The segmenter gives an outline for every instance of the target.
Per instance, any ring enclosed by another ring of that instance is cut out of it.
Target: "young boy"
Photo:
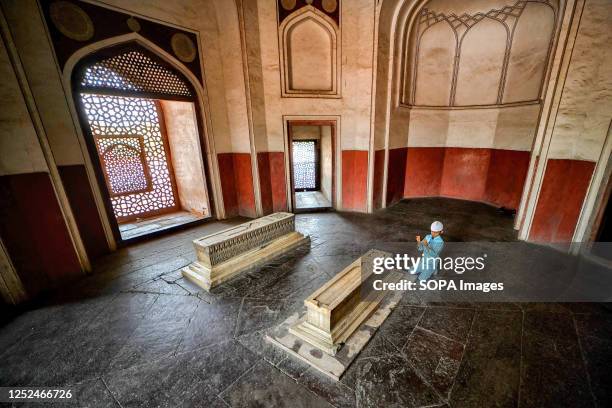
[[[437,263],[436,259],[438,257],[444,246],[444,242],[441,236],[443,232],[443,224],[438,221],[434,221],[431,225],[431,234],[428,234],[422,241],[419,235],[416,236],[416,240],[418,244],[417,250],[424,253],[414,273],[418,275],[418,280],[423,281],[427,281],[431,276],[437,272],[436,267]]]

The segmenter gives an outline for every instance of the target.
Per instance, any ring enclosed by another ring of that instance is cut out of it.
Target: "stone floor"
[[[298,214],[296,228],[312,237],[312,245],[236,279],[208,294],[182,280],[178,269],[195,259],[190,240],[241,221],[210,223],[123,249],[98,262],[95,274],[6,321],[0,331],[0,386],[72,386],[82,407],[360,407],[575,407],[612,406],[612,316],[602,304],[428,303],[406,296],[338,383],[333,381],[264,342],[263,333],[301,307],[304,298],[370,247],[413,246],[414,235],[426,231],[433,217],[445,221],[448,241],[513,241],[512,219],[485,205],[444,199],[406,201],[372,215],[336,213]]]
[[[319,191],[307,191],[303,192],[296,192],[295,195],[296,209],[302,210],[309,209],[309,210],[318,209],[330,208],[331,204],[327,198]]]

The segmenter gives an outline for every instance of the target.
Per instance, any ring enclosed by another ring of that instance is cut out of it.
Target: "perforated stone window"
[[[171,167],[166,146],[165,134],[160,121],[157,101],[150,99],[82,93],[81,97],[92,135],[94,139],[109,192],[114,213],[118,221],[122,221],[169,211],[178,207]]]
[[[303,190],[312,190],[317,188],[317,171],[316,148],[316,141],[294,141],[292,144],[292,154],[294,173],[294,188],[296,191]]]
[[[134,91],[151,94],[161,94],[188,97],[193,96],[190,89],[179,76],[166,67],[139,51],[133,50],[99,61],[85,68],[80,83],[81,87],[89,89],[114,89],[126,91]]]
[[[119,136],[96,136],[95,138],[98,151],[106,181],[112,196],[149,191],[153,188],[151,178],[146,161],[146,155],[144,147],[144,136],[121,135]]]

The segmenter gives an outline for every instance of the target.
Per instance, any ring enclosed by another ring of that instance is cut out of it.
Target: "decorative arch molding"
[[[419,63],[415,67],[414,76],[420,79],[420,87],[415,83],[412,97],[416,104],[424,105],[443,106],[451,103],[452,91],[452,85],[454,77],[455,62],[458,45],[457,35],[448,21],[444,20],[437,22],[421,34],[418,43],[416,52]],[[431,89],[426,86],[427,83],[440,84],[448,84],[448,86]]]
[[[451,106],[495,105],[499,102],[504,68],[504,61],[510,47],[508,27],[497,20],[486,16],[476,24],[469,28],[462,37],[459,44],[459,50],[454,78],[454,90],[451,90]],[[489,38],[487,42],[482,41],[483,37]]]
[[[446,11],[438,12],[430,8],[432,0],[424,3],[397,25],[403,32],[403,40],[399,52],[401,56],[398,86],[399,106],[434,108],[472,108],[534,103],[540,100],[544,83],[546,79],[559,18],[559,2],[555,0],[520,0],[505,6],[471,14]],[[432,77],[423,73],[426,67],[441,62],[447,67],[446,57],[455,47],[451,78],[444,77],[442,82],[434,83],[436,87],[445,89],[430,90]],[[470,65],[464,59],[479,61],[477,65],[489,62],[485,68],[487,93],[481,90],[466,96],[466,92],[477,73],[466,73]],[[448,35],[442,43],[429,41],[444,24],[455,33],[455,42]],[[482,37],[487,30],[482,30],[482,25],[503,28],[506,34],[502,35],[501,28],[494,38]],[[448,103],[439,96],[449,93]],[[424,97],[429,92],[433,92],[433,97]],[[473,47],[477,43],[485,47]],[[538,21],[537,27],[533,22]]]
[[[195,103],[202,116],[201,120],[202,132],[200,140],[204,142],[204,146],[200,145],[201,151],[206,153],[206,159],[204,165],[207,166],[213,196],[208,198],[213,202],[217,218],[225,218],[225,214],[213,134],[210,119],[210,113],[206,90],[192,71],[159,46],[136,33],[127,34],[105,39],[85,46],[76,51],[66,60],[62,74],[62,84],[68,95],[73,95],[73,74],[82,60],[103,49],[130,43],[137,44],[153,54],[169,65],[184,77],[195,92]],[[96,204],[107,238],[112,247],[116,247],[116,237],[108,214],[105,210],[105,205],[101,187],[98,181],[90,155],[88,151],[86,137],[82,129],[77,108],[73,98],[69,96],[67,100],[74,125],[77,134],[89,181],[93,191]]]
[[[283,20],[279,27],[280,60],[282,91],[282,97],[302,97],[341,98],[340,86],[341,80],[341,74],[340,29],[334,20],[316,8],[309,5],[299,9]]]

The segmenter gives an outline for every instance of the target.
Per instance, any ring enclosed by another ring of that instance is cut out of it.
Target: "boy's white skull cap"
[[[443,229],[443,224],[439,221],[434,221],[431,225],[431,231],[438,232],[442,231]]]

